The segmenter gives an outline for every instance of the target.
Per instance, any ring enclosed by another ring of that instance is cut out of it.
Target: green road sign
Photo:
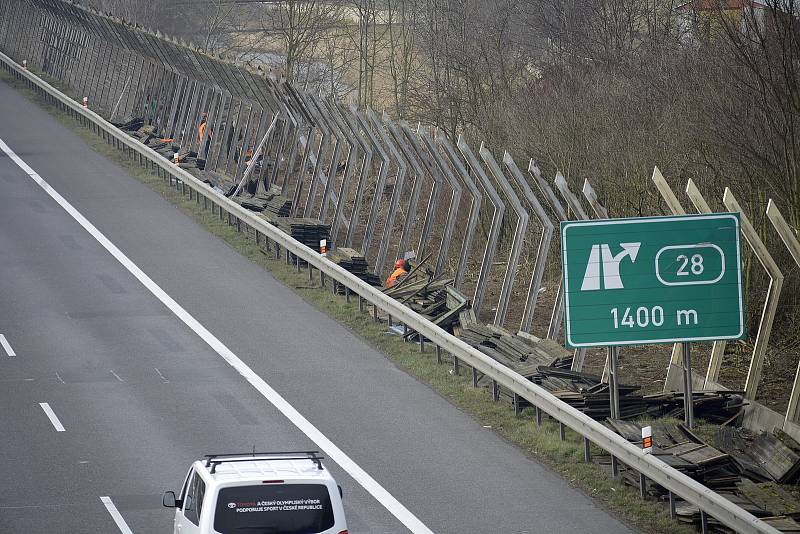
[[[682,342],[744,338],[744,305],[741,279],[740,236],[739,214],[720,214],[562,222],[561,229],[566,339],[568,346],[579,347]]]

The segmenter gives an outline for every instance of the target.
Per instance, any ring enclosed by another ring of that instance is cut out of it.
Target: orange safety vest
[[[395,285],[399,278],[408,273],[402,268],[397,268],[387,279],[385,284],[387,288],[391,288]]]
[[[204,121],[199,125],[198,130],[198,143],[202,143],[204,132],[206,128],[206,122]]]

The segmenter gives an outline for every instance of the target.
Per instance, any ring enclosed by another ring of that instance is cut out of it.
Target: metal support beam
[[[752,400],[756,398],[757,391],[760,381],[765,356],[784,278],[782,273],[730,189],[726,187],[723,198],[723,204],[732,212],[740,212],[742,231],[748,243],[770,278],[767,294],[756,338],[752,357],[745,386],[745,397]]]
[[[800,266],[800,244],[794,230],[785,220],[773,199],[769,199],[766,211],[767,216],[797,265]],[[785,417],[785,423],[797,423],[800,417],[800,372],[800,361],[799,361],[793,384]]]
[[[490,151],[482,143],[479,152],[489,171],[500,185],[517,215],[517,219],[509,256],[494,320],[494,324],[502,327],[505,322],[508,310],[520,255],[523,246],[529,220],[529,215],[522,205],[513,188],[498,165]]]

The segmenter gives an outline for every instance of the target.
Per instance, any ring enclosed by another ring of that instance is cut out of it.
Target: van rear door
[[[290,534],[304,534],[321,533],[333,528],[336,522],[328,486],[316,483],[286,483],[282,482],[257,485],[222,487],[217,497],[213,525],[215,531],[222,534],[236,533],[243,534],[249,532],[263,534],[273,533]]]

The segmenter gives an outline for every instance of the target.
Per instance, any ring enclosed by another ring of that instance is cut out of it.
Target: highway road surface
[[[629,530],[569,484],[480,425],[323,314],[178,211],[164,199],[91,150],[80,138],[0,81],[0,355],[0,533],[171,533],[173,512],[160,506],[162,491],[178,488],[191,461],[207,453],[321,448],[338,460],[325,462],[343,488],[347,520],[353,533],[617,533]]]

